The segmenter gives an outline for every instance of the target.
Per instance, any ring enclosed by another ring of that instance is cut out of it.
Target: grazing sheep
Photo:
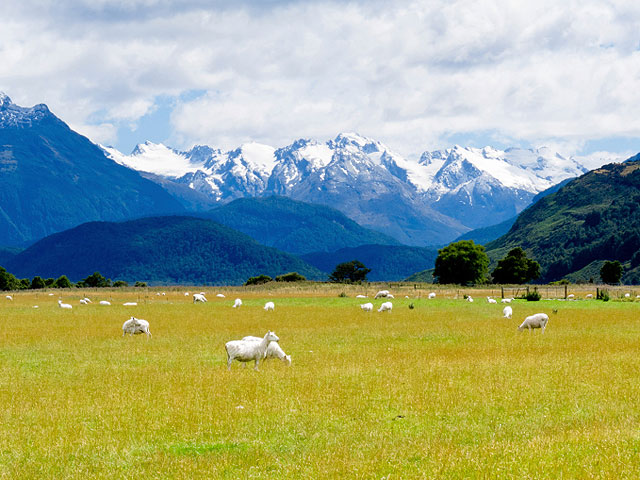
[[[225,348],[227,353],[227,364],[229,371],[233,360],[237,360],[241,362],[245,362],[254,361],[254,370],[258,370],[259,362],[266,357],[268,347],[270,343],[280,341],[274,332],[268,331],[266,335],[260,341],[246,340],[240,340],[230,341],[225,344]]]
[[[365,295],[359,294],[358,296],[357,294],[355,298],[367,298],[367,296]]]
[[[8,300],[13,301],[13,297],[10,295],[6,295],[5,299],[6,298]]]
[[[201,294],[193,294],[193,303],[202,302],[202,303],[207,302],[207,300],[203,293],[199,293]]]
[[[88,304],[93,302],[88,298],[88,297],[84,297],[84,299],[87,303]]]
[[[488,303],[493,304],[497,304],[497,301],[494,299],[490,297],[487,297],[487,299]]]
[[[593,294],[588,294],[584,297],[588,299],[589,299],[593,298]]]
[[[102,300],[104,301],[100,301],[99,304],[101,305],[108,306],[112,304],[108,301]]]
[[[503,310],[503,318],[507,318],[511,320],[513,311],[512,312],[512,307],[508,306],[505,306]]]
[[[503,298],[502,300],[501,298],[501,303],[511,303],[512,299],[513,298]]]
[[[88,303],[85,299],[81,299],[80,298],[79,303],[83,305],[87,305]]]
[[[58,300],[58,304],[60,308],[67,309],[71,309],[73,308],[72,305],[64,303],[62,303],[62,300]]]
[[[394,296],[391,294],[389,294],[385,297],[387,298],[394,299]]]
[[[392,303],[390,302],[383,302],[378,310],[378,312],[382,312],[387,311],[391,312],[393,307]]]
[[[373,304],[371,303],[360,304],[361,309],[366,312],[370,312],[373,311]]]
[[[631,297],[630,296],[630,294],[629,293],[625,293],[624,297],[627,298]]]
[[[269,301],[271,302],[266,302],[264,306],[264,310],[267,311],[274,311],[275,307],[274,302]]]
[[[283,361],[287,366],[291,366],[291,355],[286,355],[281,347],[278,342],[271,341],[269,344],[265,353],[265,360],[273,358],[277,358]],[[248,336],[241,339],[248,341],[261,341],[264,340],[260,337]]]
[[[466,301],[472,303],[474,301],[472,297],[471,296],[467,296],[466,299]]]
[[[436,293],[434,292],[430,292],[428,295],[428,299],[435,299],[436,297]]]
[[[185,292],[184,295],[185,296],[189,297],[187,296],[189,296],[189,292]]]
[[[240,298],[236,298],[234,304],[232,308],[237,308],[241,306],[242,304],[242,300]]]
[[[380,290],[382,291],[378,291],[374,298],[375,299],[381,298],[385,298],[389,296],[390,292],[387,290]]]
[[[543,334],[549,319],[548,315],[544,313],[538,313],[527,317],[526,317],[522,324],[518,328],[519,331],[523,331],[526,327],[531,331],[530,329],[541,328]]]
[[[148,338],[152,336],[149,329],[149,322],[145,320],[136,318],[132,316],[130,319],[124,322],[122,327],[123,331],[123,337],[127,332],[131,335],[145,333]]]
[[[215,297],[221,298],[225,298],[225,295],[220,293],[219,293],[215,295],[217,296]]]
[[[126,302],[122,304],[125,306],[137,306],[137,302]]]
[[[573,294],[569,294],[567,297],[567,299],[573,300],[575,297],[575,295]]]

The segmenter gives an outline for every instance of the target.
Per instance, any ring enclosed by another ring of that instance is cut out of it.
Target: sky
[[[326,141],[341,132],[355,132],[376,139],[407,158],[450,146],[549,147],[595,166],[605,158],[625,158],[640,151],[640,2],[633,0],[536,0],[327,1],[239,0],[232,1],[198,0],[25,0],[4,3],[0,33],[0,88],[22,107],[44,103],[70,126],[97,143],[114,146],[125,153],[147,140],[185,150],[198,143],[229,150],[251,140],[281,148],[302,137]]]

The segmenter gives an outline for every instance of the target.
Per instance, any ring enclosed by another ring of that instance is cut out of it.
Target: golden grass
[[[478,299],[472,304],[451,298],[462,292],[442,290],[435,301],[424,300],[425,292],[406,285],[400,293],[423,298],[395,298],[392,314],[360,312],[357,287],[306,286],[272,289],[205,289],[210,303],[193,305],[182,289],[165,289],[167,296],[155,296],[155,290],[88,292],[92,300],[112,299],[112,307],[78,305],[77,300],[87,292],[63,292],[63,300],[74,305],[73,311],[63,311],[47,293],[16,293],[12,302],[0,300],[0,478],[383,478],[637,478],[640,471],[640,302],[559,301],[513,302],[514,320],[501,319],[502,306],[480,301],[483,291],[472,292]],[[275,360],[264,363],[258,373],[237,363],[227,372],[223,343],[249,334],[262,335],[269,329],[276,331],[283,349],[294,358],[290,369]],[[515,331],[522,318],[542,310],[551,314],[546,334]],[[150,321],[153,338],[121,336],[121,325],[132,314]],[[267,299],[276,302],[276,312],[263,312],[262,306]],[[234,297],[242,296],[243,308],[231,309]],[[127,300],[139,301],[137,308],[120,305]],[[228,298],[215,298],[221,290]],[[344,290],[350,298],[337,297]]]

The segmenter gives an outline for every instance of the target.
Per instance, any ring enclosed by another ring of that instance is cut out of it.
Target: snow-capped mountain
[[[564,157],[544,148],[536,150],[510,149],[503,151],[487,147],[482,149],[461,147],[424,153],[417,161],[404,158],[377,141],[354,133],[341,133],[334,139],[324,143],[309,139],[301,139],[285,147],[277,149],[251,142],[227,153],[205,146],[197,146],[187,152],[176,151],[162,145],[147,143],[139,146],[128,156],[107,147],[107,154],[117,162],[139,171],[149,172],[188,186],[218,202],[225,202],[248,196],[283,195],[299,200],[329,205],[341,210],[358,223],[391,235],[404,243],[414,245],[433,245],[447,242],[469,229],[495,224],[514,216],[527,206],[536,194],[565,179],[580,175],[587,170],[573,159]]]

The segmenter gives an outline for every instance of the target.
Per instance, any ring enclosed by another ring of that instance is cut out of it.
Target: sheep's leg
[[[230,367],[233,360],[229,354],[228,353],[227,351],[227,366],[229,371],[230,369]]]
[[[254,362],[255,362],[254,365],[254,369],[255,371],[259,371],[258,367],[259,365],[259,358],[256,358]]]

